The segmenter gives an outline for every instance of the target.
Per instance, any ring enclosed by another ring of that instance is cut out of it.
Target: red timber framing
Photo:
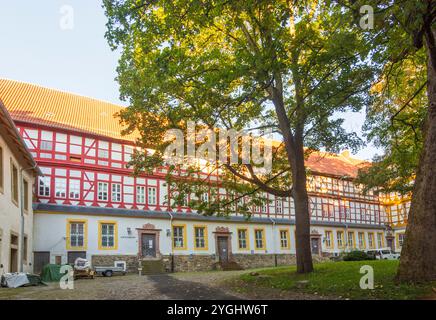
[[[87,134],[74,130],[58,129],[17,122],[17,126],[22,137],[44,174],[37,186],[37,201],[46,203],[72,205],[163,211],[172,211],[183,213],[193,213],[189,207],[189,195],[185,204],[176,208],[171,208],[171,196],[174,192],[165,180],[165,168],[155,170],[154,174],[132,177],[132,170],[127,167],[135,148],[134,142]],[[351,179],[329,176],[312,175],[308,180],[312,220],[324,222],[362,224],[374,224],[383,225],[387,219],[382,212],[378,197],[371,193],[364,195]],[[295,219],[295,209],[292,198],[283,199],[264,193],[265,203],[252,208],[253,217],[260,218]],[[208,185],[216,184],[219,179],[216,174],[205,173],[203,178]],[[230,199],[229,193],[218,187],[218,192],[214,195],[220,199]],[[246,197],[232,204],[233,209],[245,201]],[[213,196],[209,188],[208,199]]]

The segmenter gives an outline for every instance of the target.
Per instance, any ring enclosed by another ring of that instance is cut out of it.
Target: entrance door
[[[319,243],[320,239],[318,238],[311,238],[311,250],[312,254],[316,254],[319,255],[320,253],[320,248]]]
[[[155,258],[156,256],[156,235],[154,234],[142,234],[142,257],[147,258]]]
[[[391,238],[387,238],[387,245],[393,252],[394,250],[393,239]]]
[[[44,266],[50,262],[50,252],[34,252],[34,271],[36,274],[40,274],[41,273]]]
[[[10,253],[10,271],[11,273],[18,272],[18,250],[13,248],[11,248]]]
[[[228,247],[228,237],[217,237],[218,247],[219,261],[222,263],[227,263],[228,261],[229,256]]]

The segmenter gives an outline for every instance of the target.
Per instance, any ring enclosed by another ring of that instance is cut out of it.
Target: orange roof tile
[[[136,132],[123,136],[121,132],[123,128],[114,114],[120,111],[123,107],[106,102],[70,93],[12,80],[0,79],[0,97],[14,121],[20,121],[52,126],[56,128],[67,129],[134,142],[140,135]],[[306,162],[306,166],[313,172],[339,176],[356,177],[359,168],[364,162],[360,160],[351,158],[348,153],[337,155],[320,152],[313,152]]]
[[[0,98],[8,110],[13,120],[53,126],[57,128],[73,130],[105,136],[112,138],[133,141],[139,136],[135,133],[123,136],[121,134],[122,127],[119,122],[118,118],[114,117],[115,113],[120,111],[123,107],[114,104],[78,95],[39,86],[32,84],[10,80],[0,79]]]

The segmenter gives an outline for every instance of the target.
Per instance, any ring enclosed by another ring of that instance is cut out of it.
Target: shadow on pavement
[[[205,285],[200,283],[180,280],[165,274],[161,274],[159,275],[148,275],[149,279],[154,282],[154,286],[161,294],[166,296],[170,299],[179,300],[179,299],[188,300],[241,300],[238,297],[225,293],[221,289]]]

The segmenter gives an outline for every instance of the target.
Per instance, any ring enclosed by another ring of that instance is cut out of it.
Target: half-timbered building
[[[136,271],[138,266],[157,261],[168,270],[207,270],[220,265],[237,264],[243,267],[267,266],[292,263],[295,258],[295,210],[292,198],[283,199],[269,195],[264,205],[252,208],[252,218],[248,220],[235,213],[228,218],[201,215],[189,209],[189,197],[184,206],[171,207],[171,194],[165,180],[166,168],[154,170],[153,174],[133,176],[132,171],[126,167],[135,149],[136,134],[121,135],[122,127],[114,114],[121,110],[120,106],[86,97],[25,83],[0,79],[0,96],[14,121],[31,154],[36,160],[43,174],[35,185],[34,222],[34,240],[35,272],[45,263],[71,263],[79,256],[89,258],[94,265],[111,264],[117,261],[126,261],[129,270]],[[354,159],[347,153],[336,155],[317,153],[310,156],[306,164],[312,173],[308,182],[311,207],[311,244],[314,257],[333,255],[355,248],[365,249],[386,247],[387,224],[393,222],[379,196],[371,193],[364,194],[361,187],[354,182],[361,161]],[[205,193],[201,200],[209,201],[211,193]],[[216,175],[210,175],[209,179],[219,179]]]

